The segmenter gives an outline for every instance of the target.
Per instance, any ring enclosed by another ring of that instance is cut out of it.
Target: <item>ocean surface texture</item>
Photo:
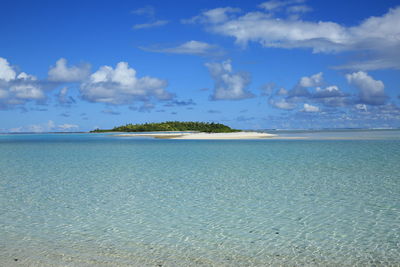
[[[0,266],[400,266],[400,131],[349,132],[343,135],[355,137],[350,140],[329,140],[312,139],[302,140],[240,140],[220,141],[160,140],[148,138],[120,138],[105,134],[54,134],[0,135]]]

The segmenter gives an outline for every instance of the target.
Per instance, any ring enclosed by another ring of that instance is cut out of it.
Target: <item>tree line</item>
[[[194,131],[212,133],[222,133],[237,132],[241,130],[239,130],[230,128],[230,127],[220,123],[208,122],[197,122],[189,121],[185,122],[173,121],[166,121],[168,122],[154,123],[132,124],[132,123],[122,126],[118,126],[108,130],[100,129],[96,129],[90,132],[143,132],[166,131]]]

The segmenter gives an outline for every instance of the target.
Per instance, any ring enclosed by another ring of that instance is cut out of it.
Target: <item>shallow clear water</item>
[[[268,132],[276,134],[282,137],[292,138],[295,137],[314,140],[400,140],[400,130],[396,129],[373,129],[369,130],[365,129],[356,129],[352,130],[348,129],[336,129],[332,130],[278,130],[268,131]]]
[[[373,140],[242,140],[220,141],[160,140],[145,138],[120,138],[97,134],[48,134],[44,135],[0,135],[0,266],[269,266],[400,266],[400,138]]]

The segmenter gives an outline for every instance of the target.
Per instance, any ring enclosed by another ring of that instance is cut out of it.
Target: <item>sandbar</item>
[[[163,139],[175,139],[198,140],[228,140],[249,139],[253,139],[272,138],[276,136],[275,134],[264,133],[258,132],[244,132],[222,133],[205,133],[201,132],[189,133],[166,133],[139,133],[119,134],[114,136],[125,137],[151,137]]]

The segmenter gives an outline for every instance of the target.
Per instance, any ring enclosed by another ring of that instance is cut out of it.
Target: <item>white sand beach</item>
[[[216,139],[220,140],[229,139],[250,139],[269,138],[273,137],[276,135],[266,133],[254,132],[234,132],[232,133],[195,133],[187,134],[177,137],[173,138],[176,139],[192,139],[194,140],[207,139],[211,140]]]
[[[139,133],[119,134],[114,136],[125,137],[137,137],[144,136],[157,138],[164,139],[175,139],[198,140],[229,140],[246,139],[250,139],[271,138],[277,135],[267,133],[253,132],[244,132],[222,133],[201,133],[203,132],[195,133],[174,133]]]

